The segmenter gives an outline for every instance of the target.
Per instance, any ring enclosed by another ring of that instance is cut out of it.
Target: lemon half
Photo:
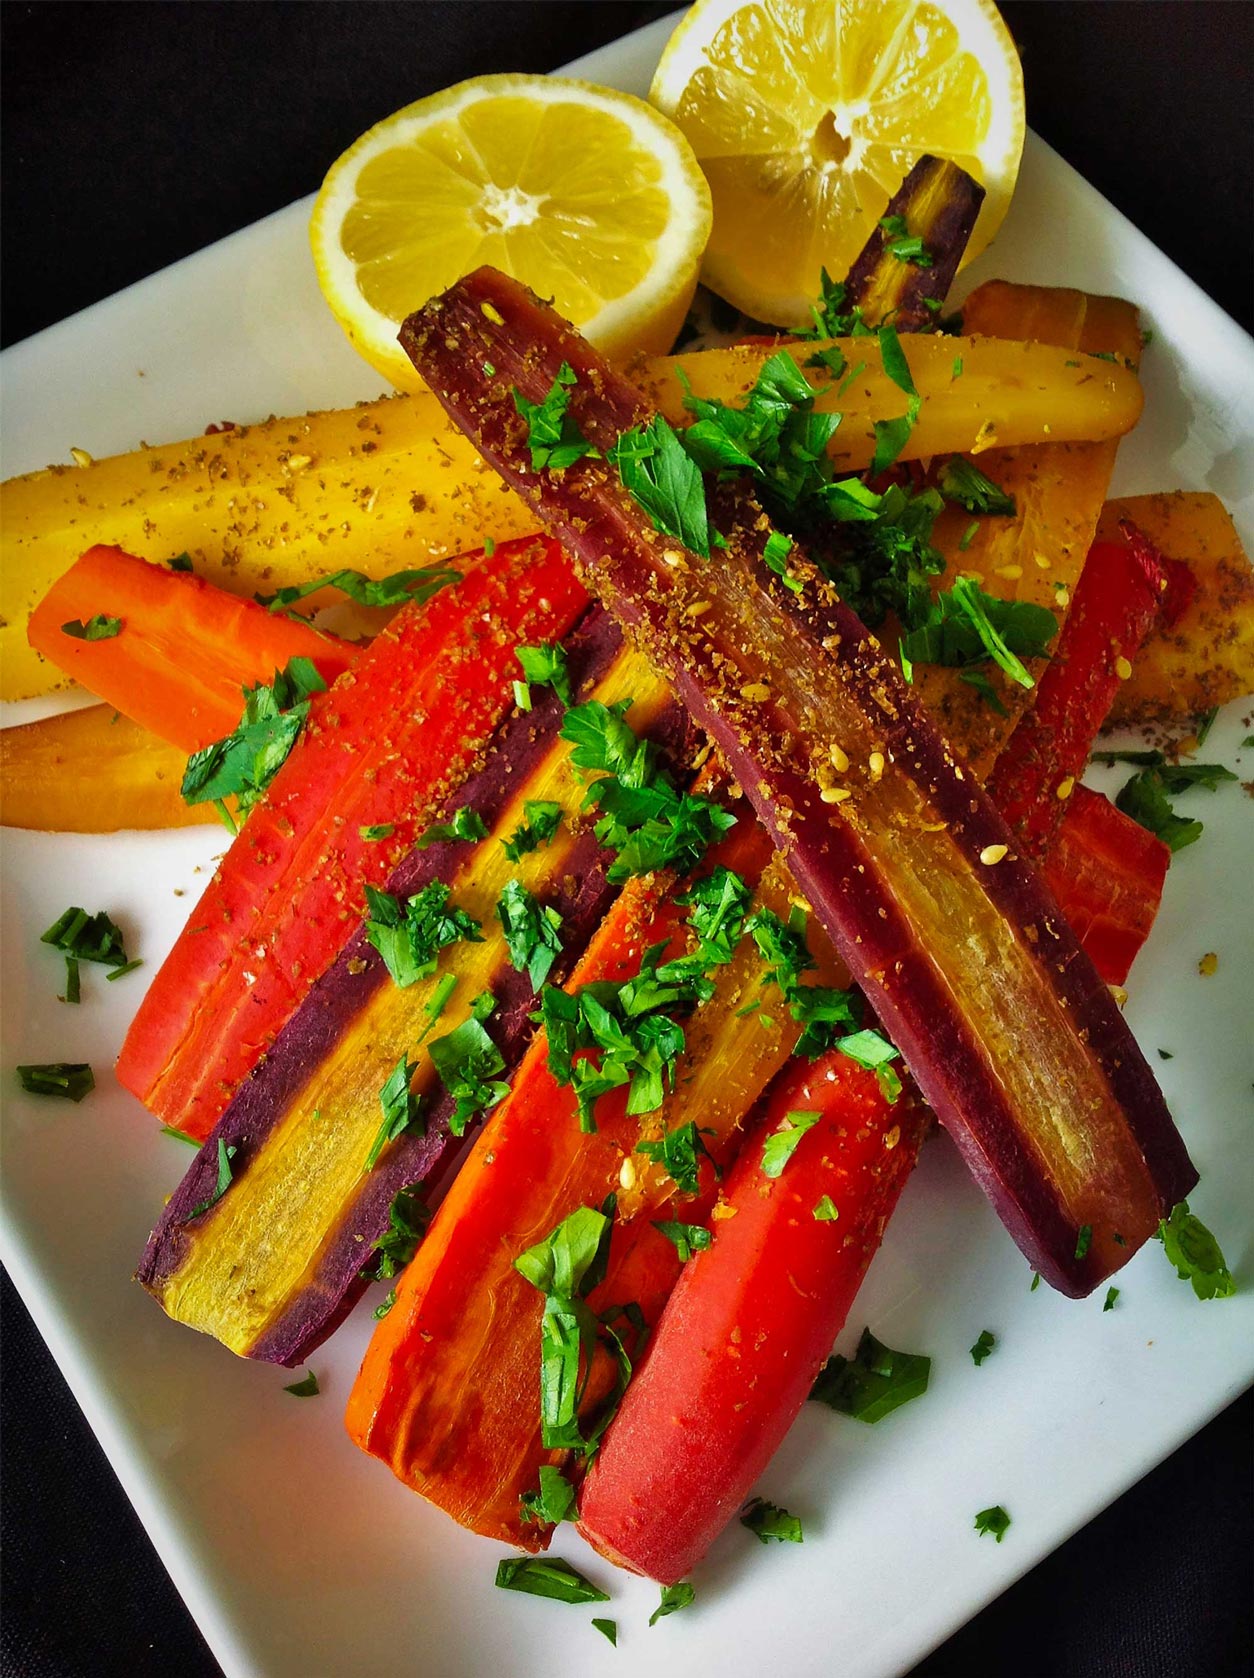
[[[659,64],[649,97],[684,131],[704,169],[713,194],[714,226],[701,274],[710,287],[749,315],[783,326],[807,325],[823,266],[836,278],[846,273],[911,166],[926,153],[955,161],[985,185],[986,197],[964,260],[986,247],[1005,215],[1017,175],[1025,131],[1022,71],[1013,41],[992,0],[698,0],[671,37]]]
[[[669,350],[690,304],[711,223],[710,193],[689,144],[666,118],[639,99],[574,80],[517,74],[476,77],[409,106],[376,124],[334,163],[318,195],[311,222],[311,242],[320,285],[335,316],[360,353],[399,388],[421,389],[421,382],[395,340],[401,320],[462,276],[487,262],[531,286],[613,359]]]

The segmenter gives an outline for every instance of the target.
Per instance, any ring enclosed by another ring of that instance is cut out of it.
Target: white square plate
[[[621,1641],[616,1652],[589,1625],[590,1613],[494,1590],[495,1546],[464,1533],[347,1443],[340,1413],[372,1323],[365,1309],[312,1359],[325,1396],[294,1404],[282,1370],[232,1359],[218,1346],[170,1324],[129,1278],[152,1221],[188,1158],[108,1076],[139,991],[175,938],[221,836],[208,829],[102,838],[5,833],[3,905],[4,1260],[175,1580],[227,1674],[534,1678],[762,1673],[785,1656],[790,1672],[878,1678],[908,1667],[1178,1445],[1254,1379],[1254,1305],[1248,1232],[1254,1173],[1249,1143],[1254,922],[1248,878],[1250,809],[1237,786],[1193,799],[1207,833],[1175,860],[1160,920],[1135,976],[1127,1015],[1158,1069],[1203,1178],[1193,1205],[1222,1236],[1244,1291],[1227,1303],[1199,1304],[1153,1243],[1122,1274],[1116,1309],[1028,1290],[1028,1270],[943,1137],[929,1145],[856,1307],[848,1340],[868,1321],[890,1344],[934,1355],[930,1393],[873,1430],[809,1406],[767,1475],[762,1490],[805,1518],[806,1544],[763,1549],[735,1526],[700,1571],[695,1608],[647,1630],[657,1587],[619,1576],[564,1533],[554,1547],[612,1588]],[[377,395],[377,385],[323,308],[307,253],[305,200],[8,351],[3,359],[7,475],[66,458],[72,444],[98,455],[192,434],[220,417],[244,421]],[[994,275],[1115,292],[1139,301],[1156,335],[1146,360],[1147,416],[1119,455],[1117,491],[1205,487],[1221,494],[1254,539],[1254,344],[1049,148],[1030,136],[1017,195],[1001,236],[966,281]],[[70,1012],[55,999],[62,971],[37,935],[71,901],[112,911],[148,969],[114,986],[85,969],[83,1006]],[[642,93],[668,29],[664,20],[572,66],[581,75]],[[16,1061],[91,1059],[100,1087],[80,1108],[15,1094]],[[1236,764],[1244,725],[1231,706],[1208,741],[1207,755]],[[1002,1545],[973,1534],[974,1511],[1000,1501],[1014,1521]],[[983,1327],[998,1334],[997,1352],[978,1370],[966,1351]],[[1215,950],[1216,976],[1200,978],[1197,959]]]

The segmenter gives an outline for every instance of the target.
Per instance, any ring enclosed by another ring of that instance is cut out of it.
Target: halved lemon
[[[992,0],[698,0],[670,38],[654,77],[650,98],[686,133],[714,194],[714,226],[702,268],[702,280],[737,307],[781,327],[807,324],[823,266],[837,278],[847,271],[908,170],[924,153],[952,159],[981,181],[987,194],[966,255],[968,261],[987,245],[1005,216],[1017,175],[1025,131],[1022,71],[1014,44]]]
[[[323,294],[351,341],[372,365],[403,390],[422,386],[396,341],[399,324],[407,315],[479,265],[490,263],[554,300],[558,310],[613,359],[670,349],[690,303],[711,222],[710,192],[689,145],[673,124],[642,100],[573,80],[520,74],[487,76],[463,82],[397,112],[375,125],[334,163],[317,196],[310,227],[314,258]]]

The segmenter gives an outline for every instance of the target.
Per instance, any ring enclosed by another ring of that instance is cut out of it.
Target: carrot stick
[[[795,1418],[844,1320],[915,1160],[925,1123],[925,1110],[910,1093],[890,1104],[871,1073],[834,1050],[813,1065],[796,1064],[772,1086],[761,1123],[746,1139],[725,1187],[711,1245],[688,1260],[582,1489],[579,1531],[611,1560],[669,1584],[687,1575],[749,1494]],[[771,1136],[799,1125],[809,1123],[777,1177],[764,1171],[764,1152]]]
[[[115,547],[93,546],[55,582],[31,616],[27,634],[31,647],[124,715],[190,754],[231,733],[241,718],[241,687],[269,679],[298,655],[311,659],[328,684],[352,665],[357,650],[340,639],[228,593],[194,575],[137,559]],[[120,620],[117,632],[95,640],[76,636],[71,630],[98,617]]]
[[[203,1140],[235,1090],[357,927],[364,882],[379,886],[429,822],[443,791],[461,781],[510,704],[517,643],[561,638],[588,600],[556,543],[536,537],[504,545],[467,566],[461,583],[402,611],[313,709],[309,724],[237,837],[140,1007],[118,1062],[118,1078],[160,1118]]]
[[[1031,855],[1043,853],[1061,822],[1066,802],[1086,764],[1097,736],[1144,640],[1157,621],[1168,578],[1161,557],[1144,536],[1130,524],[1125,526],[1126,544],[1098,541],[1089,551],[1073,601],[1053,655],[1038,684],[1033,704],[1024,714],[998,760],[989,784],[990,794]]]
[[[1168,846],[1091,789],[1077,784],[1043,864],[1044,877],[1081,944],[1107,984],[1123,985],[1133,961],[1149,934],[1159,906],[1171,854]]]

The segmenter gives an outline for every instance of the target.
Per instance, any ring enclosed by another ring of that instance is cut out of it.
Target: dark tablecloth
[[[1,10],[4,229],[3,341],[11,343],[297,198],[316,186],[329,160],[379,116],[451,81],[497,69],[547,70],[668,10],[640,3],[530,4],[215,4],[13,4]],[[1031,123],[1247,328],[1254,325],[1254,135],[1248,98],[1254,67],[1254,5],[1065,3],[1004,4],[1003,10],[1023,49]],[[1014,1674],[1029,1678],[1216,1678],[1254,1670],[1253,1400],[1247,1395],[917,1668],[916,1678]],[[209,1678],[218,1671],[6,1277],[3,1294],[3,1604],[0,1667],[6,1678],[66,1678],[123,1672],[130,1678]],[[324,1678],[311,1651],[310,1678]]]

